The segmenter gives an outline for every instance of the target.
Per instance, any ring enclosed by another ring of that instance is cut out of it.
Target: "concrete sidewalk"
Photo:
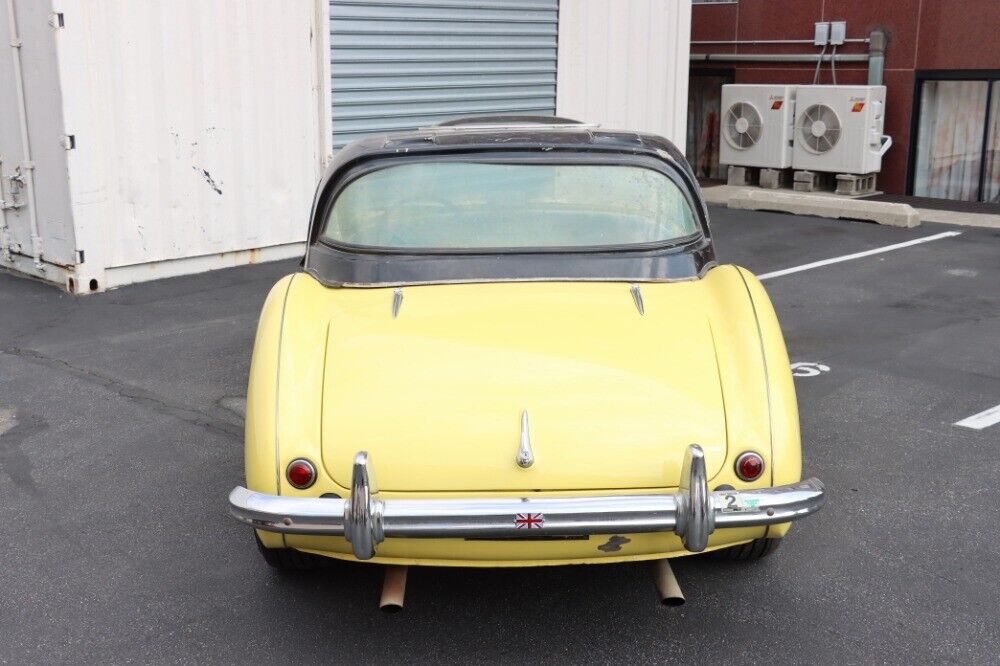
[[[911,227],[926,222],[995,229],[1000,229],[1000,215],[974,213],[916,207],[903,203],[894,203],[869,200],[863,197],[848,197],[830,192],[799,193],[784,189],[772,190],[751,186],[711,185],[702,188],[703,193],[708,203],[732,208],[784,212],[804,215],[873,221],[893,226]]]

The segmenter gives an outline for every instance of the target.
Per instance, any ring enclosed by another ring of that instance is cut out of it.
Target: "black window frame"
[[[648,156],[605,154],[591,154],[580,152],[565,154],[537,151],[497,152],[487,153],[459,151],[432,156],[415,155],[374,158],[347,170],[318,211],[316,243],[347,252],[410,256],[419,255],[575,254],[667,249],[696,244],[709,235],[701,209],[701,202],[682,177],[680,169],[670,163]],[[336,240],[325,235],[324,230],[338,198],[350,184],[374,172],[414,163],[450,163],[570,166],[620,166],[646,169],[665,176],[681,193],[690,211],[696,229],[693,233],[675,238],[643,243],[625,243],[604,245],[576,246],[443,247],[390,247],[358,245]]]
[[[979,177],[977,203],[983,203],[986,173],[986,155],[989,144],[989,131],[990,111],[994,103],[1000,104],[1000,99],[993,100],[993,82],[1000,81],[1000,69],[981,69],[977,70],[916,70],[915,72],[907,164],[906,194],[914,197],[914,188],[919,137],[919,123],[922,104],[923,84],[928,81],[983,81],[987,83],[986,111],[984,121],[982,144],[980,150],[981,163]]]

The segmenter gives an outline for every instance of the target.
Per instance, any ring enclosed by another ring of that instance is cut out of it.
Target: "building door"
[[[490,114],[518,114],[551,115],[555,114],[558,17],[558,0],[520,0],[504,3],[475,0],[398,0],[386,1],[330,0],[333,147],[339,148],[349,141],[372,133],[413,129],[460,116]]]
[[[689,82],[689,95],[686,152],[686,157],[699,178],[719,179],[725,176],[720,172],[719,160],[719,152],[721,105],[721,85],[733,82],[733,74],[729,72],[700,72],[692,69]]]
[[[992,76],[971,72],[970,73],[926,74],[918,82],[916,136],[911,162],[911,191],[912,195],[963,201],[1000,203],[1000,71]]]

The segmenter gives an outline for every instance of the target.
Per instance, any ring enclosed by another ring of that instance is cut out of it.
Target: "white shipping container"
[[[0,59],[0,264],[57,283],[74,292],[97,291],[133,282],[301,254],[315,185],[331,152],[328,2],[321,0],[250,1],[246,0],[0,0],[0,45],[14,44]]]
[[[134,282],[301,254],[314,188],[335,144],[370,133],[415,127],[470,113],[557,113],[610,128],[645,130],[666,136],[684,150],[691,0],[520,0],[508,4],[471,0],[93,0],[0,0],[0,266],[30,274],[82,294]],[[489,57],[471,61],[469,50],[489,48]]]
[[[691,0],[561,0],[559,10],[558,67],[557,80],[557,115],[599,124],[608,129],[629,129],[654,133],[670,139],[682,153],[685,149],[688,95],[691,12]]]

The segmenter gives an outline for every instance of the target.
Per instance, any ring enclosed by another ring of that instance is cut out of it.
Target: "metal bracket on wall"
[[[8,185],[9,200],[5,198],[3,200],[3,207],[5,210],[18,209],[23,207],[25,203],[21,197],[25,189],[25,182],[21,167],[19,165],[15,170],[14,174],[6,177]]]

